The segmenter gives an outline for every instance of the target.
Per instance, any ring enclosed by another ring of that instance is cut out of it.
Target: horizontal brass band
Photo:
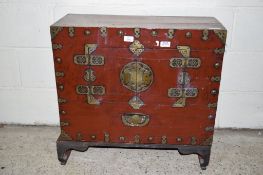
[[[147,125],[149,123],[150,117],[148,115],[137,113],[127,113],[122,115],[122,121],[124,124],[124,125],[128,126],[137,127],[141,127]]]
[[[98,95],[103,95],[105,94],[105,90],[104,86],[89,86],[81,85],[77,85],[76,88],[76,92],[79,94],[83,94]]]
[[[198,89],[196,88],[169,88],[168,91],[168,97],[196,97],[198,94]]]
[[[201,64],[201,60],[198,58],[171,58],[170,61],[170,66],[174,68],[180,68],[184,67],[191,68],[199,68]]]

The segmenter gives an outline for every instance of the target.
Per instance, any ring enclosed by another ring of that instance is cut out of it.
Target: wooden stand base
[[[201,169],[205,170],[209,163],[211,148],[211,146],[197,146],[185,145],[153,144],[123,144],[115,143],[95,142],[91,142],[69,141],[64,141],[58,140],[57,143],[57,148],[58,160],[62,163],[60,164],[65,165],[70,155],[72,149],[73,150],[84,152],[85,151],[90,147],[102,147],[123,148],[134,148],[151,149],[155,149],[178,150],[179,153],[184,155],[193,154],[198,154],[199,161]]]

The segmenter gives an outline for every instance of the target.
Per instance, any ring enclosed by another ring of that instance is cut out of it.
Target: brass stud
[[[100,33],[101,37],[106,37],[107,35],[107,28],[105,27],[101,27],[100,29]]]
[[[119,36],[123,36],[124,34],[125,33],[121,30],[117,30],[119,31],[117,32]]]
[[[153,137],[149,136],[151,137],[148,137],[148,141],[151,142],[153,141]]]
[[[81,141],[83,137],[81,133],[77,133],[77,139],[76,137],[77,141]]]
[[[91,135],[91,139],[94,140],[96,139],[96,135]]]
[[[61,83],[59,86],[58,84],[58,89],[61,90],[65,89],[64,88],[64,87]]]
[[[124,141],[125,139],[125,137],[123,136],[121,136],[119,137],[120,141]]]
[[[65,115],[66,113],[66,111],[62,110],[61,109],[60,114]]]
[[[210,115],[209,114],[208,119],[211,120],[215,119],[215,116],[214,115]]]
[[[69,126],[69,122],[65,121],[61,121],[60,124],[61,127],[68,126]]]
[[[167,142],[167,137],[166,136],[162,136],[161,141],[162,144],[166,144]]]
[[[217,95],[218,93],[219,92],[215,89],[211,90],[211,92],[212,95]]]
[[[158,32],[155,30],[154,29],[151,33],[152,36],[157,36]]]
[[[181,139],[183,138],[180,137],[176,138],[177,143],[178,142],[181,142],[183,140]]]
[[[209,31],[206,29],[204,31],[203,29],[202,36],[202,40],[206,41],[207,40],[208,40]]]
[[[214,64],[214,67],[217,69],[221,66],[220,63],[218,63],[218,62]]]
[[[105,132],[104,135],[104,140],[105,142],[109,142],[110,141],[110,137],[109,133]]]
[[[193,145],[194,145],[198,142],[195,140],[198,140],[194,137],[191,137],[190,143]]]
[[[62,98],[58,98],[58,103],[61,104],[68,102],[67,101],[67,100]]]
[[[140,136],[139,135],[135,135],[134,140],[134,141],[136,144],[140,143]]]
[[[63,62],[62,61],[62,59],[60,58],[56,58],[56,62],[59,63]]]
[[[86,30],[84,31],[85,35],[90,35],[92,33],[88,30]]]
[[[70,27],[69,26],[68,31],[70,37],[74,37],[75,33],[74,27]]]
[[[186,32],[185,37],[187,38],[191,38],[192,37],[192,33],[190,32]]]
[[[208,126],[210,127],[206,127],[205,130],[205,131],[210,132],[210,131],[214,131],[214,127],[212,126]]]

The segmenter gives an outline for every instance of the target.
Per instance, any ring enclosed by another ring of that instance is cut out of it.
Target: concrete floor
[[[33,127],[11,126],[5,126],[0,129],[0,175],[34,175],[38,174],[53,175],[75,175],[79,174],[94,175],[108,174],[113,175],[138,175],[142,174],[155,175],[155,174],[162,175],[189,174],[193,175],[198,174],[222,174],[226,175],[231,174],[251,174],[256,175],[263,174],[263,132],[258,130],[249,131],[245,130],[216,130],[215,135],[210,163],[206,171],[200,170],[198,159],[196,155],[181,156],[177,151],[155,150],[123,149],[91,148],[87,151],[83,153],[72,151],[71,155],[66,166],[61,166],[57,159],[55,142],[59,133],[59,127]]]

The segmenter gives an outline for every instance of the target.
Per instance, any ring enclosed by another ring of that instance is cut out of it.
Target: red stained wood
[[[208,103],[213,103],[217,102],[217,95],[210,95],[212,89],[219,89],[219,83],[211,82],[211,77],[217,75],[221,76],[221,68],[215,69],[214,64],[218,62],[222,65],[223,59],[223,54],[215,54],[213,49],[225,47],[212,30],[209,30],[209,38],[206,42],[201,39],[202,34],[202,30],[176,30],[174,39],[167,38],[167,29],[155,29],[159,34],[155,37],[151,35],[151,29],[141,29],[141,35],[138,39],[145,47],[144,52],[138,57],[132,54],[129,49],[131,42],[123,42],[123,37],[117,34],[119,30],[123,31],[124,35],[133,36],[135,32],[130,28],[107,28],[107,38],[100,37],[99,28],[75,27],[75,37],[69,37],[68,32],[68,27],[63,27],[63,30],[59,32],[52,41],[53,44],[61,44],[64,48],[53,50],[55,71],[61,71],[65,73],[65,77],[56,77],[56,83],[64,85],[64,90],[58,90],[58,96],[67,100],[66,104],[60,104],[58,109],[66,111],[66,114],[60,116],[59,120],[69,122],[69,126],[63,126],[62,128],[73,140],[77,140],[77,133],[81,133],[83,137],[82,141],[93,141],[90,135],[96,135],[95,141],[101,142],[104,141],[104,132],[110,133],[110,142],[121,143],[119,136],[125,136],[125,143],[134,143],[134,136],[139,135],[142,143],[161,143],[161,137],[166,135],[168,144],[190,144],[191,137],[195,137],[198,145],[204,144],[204,141],[213,135],[213,131],[205,131],[206,127],[214,126],[214,119],[208,119],[208,115],[216,115],[216,110],[208,108]],[[182,57],[176,48],[179,45],[191,47],[191,57],[196,57],[201,59],[201,67],[196,69],[190,68],[186,68],[191,78],[190,87],[195,87],[199,90],[197,98],[186,98],[186,107],[180,108],[173,108],[172,105],[178,98],[169,98],[167,95],[167,89],[174,87],[178,87],[177,80],[178,73],[182,70],[168,66],[171,57]],[[77,85],[86,85],[89,83],[83,79],[85,71],[90,66],[76,65],[73,61],[73,56],[80,54],[84,55],[84,47],[86,43],[93,44],[98,44],[98,48],[91,54],[104,56],[106,63],[102,66],[91,66],[97,79],[91,85],[103,85],[106,91],[105,95],[94,97],[101,101],[101,105],[91,105],[86,102],[86,96],[77,94],[75,89]],[[153,83],[146,91],[136,94],[124,87],[120,81],[120,73],[124,65],[133,61],[140,61],[146,64],[152,69],[154,76]],[[141,127],[130,127],[123,124],[121,118],[124,113],[141,113],[151,116],[148,125]],[[127,102],[135,95],[137,95],[144,101],[145,105],[138,110],[133,109]],[[161,48],[156,45],[156,41],[171,41],[171,48]],[[192,32],[192,38],[185,38],[186,32]],[[56,58],[62,58],[62,63],[56,63]],[[89,30],[91,35],[85,35],[85,30]],[[175,141],[178,137],[182,138],[181,142]],[[153,137],[152,142],[148,141],[148,137]]]

